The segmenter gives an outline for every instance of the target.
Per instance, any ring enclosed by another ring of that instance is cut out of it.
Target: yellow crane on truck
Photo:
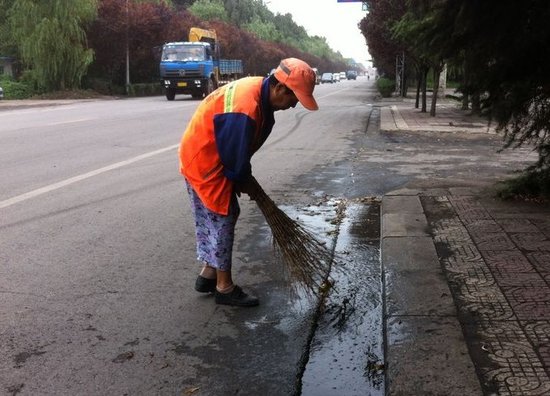
[[[209,30],[196,27],[191,27],[189,34],[189,42],[202,42],[210,44],[212,55],[214,59],[219,59],[219,49],[216,32],[213,30]],[[213,69],[214,75],[214,87],[217,87],[220,77],[219,65],[214,65]]]

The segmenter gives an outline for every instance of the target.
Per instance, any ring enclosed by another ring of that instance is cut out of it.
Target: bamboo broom
[[[334,256],[333,252],[327,248],[326,243],[320,241],[310,232],[300,224],[289,217],[285,212],[281,210],[265,192],[254,177],[252,181],[256,191],[254,199],[265,218],[272,232],[275,250],[281,256],[289,275],[290,280],[293,285],[303,286],[307,292],[317,295],[327,291],[330,286],[328,278]]]

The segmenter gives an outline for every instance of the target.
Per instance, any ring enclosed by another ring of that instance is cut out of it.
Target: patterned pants
[[[234,239],[234,230],[240,213],[240,209],[236,194],[232,196],[228,215],[227,216],[216,213],[206,208],[196,193],[186,180],[187,189],[190,197],[192,211],[195,219],[196,240],[197,252],[197,259],[202,262],[219,270],[226,271],[231,270],[232,262],[232,251]]]

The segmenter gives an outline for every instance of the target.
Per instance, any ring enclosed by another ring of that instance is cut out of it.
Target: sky
[[[370,66],[368,50],[365,39],[357,25],[366,14],[362,9],[362,2],[349,2],[339,3],[335,0],[264,0],[264,4],[274,13],[291,13],[296,24],[304,27],[310,36],[316,35],[325,37],[329,46],[334,50],[339,52],[346,58],[351,58],[365,66]]]

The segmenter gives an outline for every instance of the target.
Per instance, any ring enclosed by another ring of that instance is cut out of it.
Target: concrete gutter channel
[[[335,286],[325,298],[320,299],[312,319],[311,329],[298,371],[294,396],[327,396],[342,394],[347,396],[384,395],[382,307],[382,290],[380,258],[380,243],[379,202],[370,199],[369,202],[346,202],[345,215],[336,233],[336,246],[338,267],[334,268],[331,275],[335,282]]]
[[[336,287],[316,308],[310,332],[297,375],[295,396],[326,396],[343,393],[347,396],[416,395],[483,395],[464,337],[454,302],[438,258],[418,191],[401,190],[384,196],[380,203],[347,202],[344,218],[337,233],[336,252],[345,254],[344,271],[333,272]]]

